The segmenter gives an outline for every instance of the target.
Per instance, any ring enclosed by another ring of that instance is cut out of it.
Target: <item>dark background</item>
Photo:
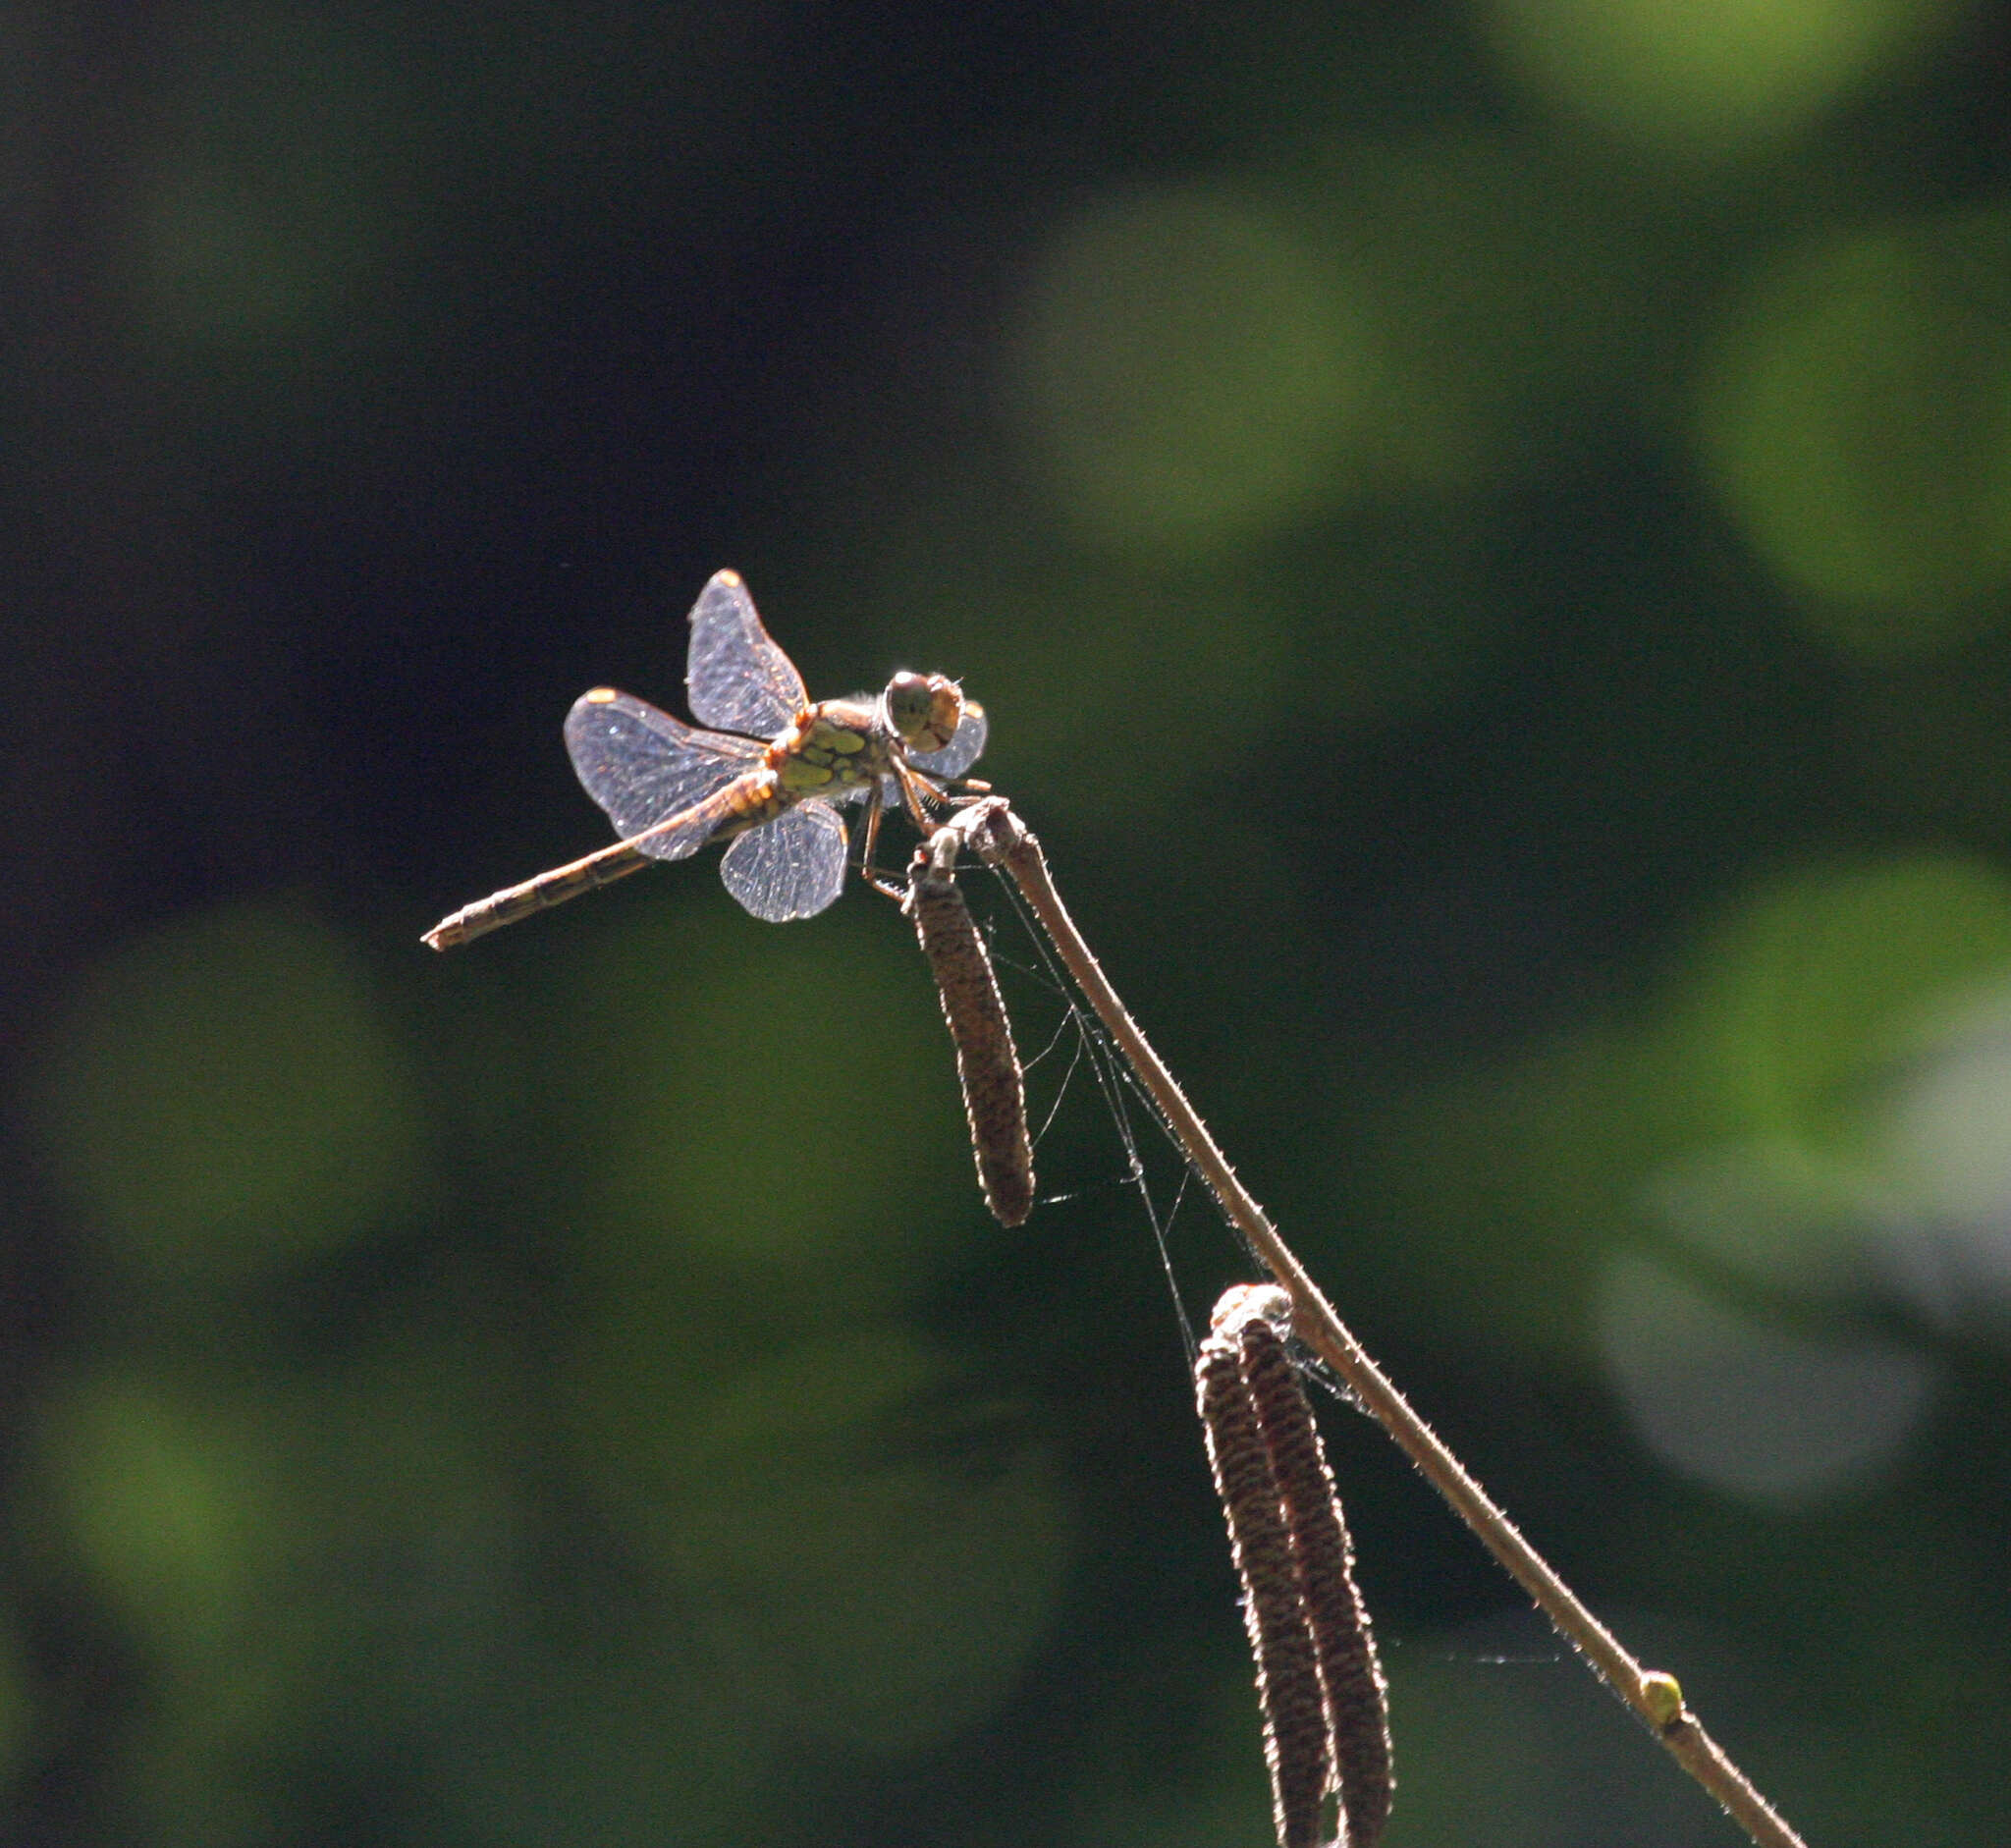
[[[1114,980],[1346,1317],[1618,1633],[1685,1691],[1813,1843],[1995,1844],[2011,1817],[2005,1393],[2011,1285],[2011,29],[1990,5],[1497,1],[1492,6],[244,5],[14,5],[0,15],[0,448],[5,1098],[0,1742],[15,1841],[117,1844],[1247,1844],[1269,1835],[1248,1662],[1151,1224],[1078,1038],[999,887],[975,877],[1033,1070],[1044,1206],[1008,1235],[978,1202],[937,1006],[904,922],[869,891],[784,929],[750,921],[694,862],[436,959],[416,940],[441,912],[604,841],[558,735],[575,693],[606,681],[681,709],[682,612],[714,569],[736,566],[819,696],[878,685],[899,664],[961,675],[994,719],[984,773],[1014,796]],[[1562,1651],[1373,1430],[1330,1401],[1329,1428],[1392,1681],[1400,1789],[1390,1848],[1722,1843],[1733,1833]],[[1246,1267],[1195,1188],[1171,1222],[1172,1269],[1194,1315]],[[1132,1107],[1160,1213],[1178,1169]]]

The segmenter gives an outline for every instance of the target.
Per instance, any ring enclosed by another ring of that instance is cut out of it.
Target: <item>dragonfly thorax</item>
[[[909,749],[926,754],[944,749],[954,737],[963,715],[964,702],[959,686],[946,677],[903,671],[892,678],[880,700],[890,727]]]
[[[826,795],[877,783],[891,775],[896,740],[885,726],[875,705],[853,700],[832,700],[810,707],[770,748],[769,755],[783,790],[792,796]]]

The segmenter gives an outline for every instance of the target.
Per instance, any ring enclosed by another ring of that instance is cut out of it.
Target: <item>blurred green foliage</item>
[[[1479,1472],[1819,1843],[1994,1844],[2007,1812],[2004,1361],[2011,1338],[2011,205],[2004,21],[1955,1],[1027,10],[397,6],[356,15],[238,0],[119,12],[21,4],[0,13],[0,172],[17,340],[1,388],[7,829],[6,1545],[0,1549],[0,1836],[39,1844],[555,1844],[1259,1842],[1264,1774],[1229,1572],[1146,1213],[1071,1019],[1006,900],[980,882],[1034,1083],[1043,1205],[1008,1236],[978,1203],[938,1007],[904,922],[869,892],[787,930],[751,922],[693,862],[435,961],[415,942],[433,916],[599,840],[557,734],[578,688],[610,680],[677,709],[680,612],[713,569],[736,565],[820,697],[915,666],[961,675],[994,718],[987,774],[1021,804],[1114,976],[1332,1295]],[[1395,1689],[1398,1848],[1719,1841],[1729,1832],[1559,1652],[1370,1430],[1329,1421]],[[1190,1188],[1171,1223],[1171,1267],[1193,1314],[1244,1267]],[[1149,1136],[1138,1153],[1162,1208],[1177,1179]]]
[[[297,1265],[414,1208],[420,1175],[420,1108],[411,1070],[349,944],[308,916],[249,906],[192,916],[98,967],[67,1010],[35,1091],[53,1176],[99,1237],[109,1287],[221,1289]]]
[[[1281,222],[1230,193],[1191,189],[1102,200],[1041,254],[1020,362],[1006,401],[1023,406],[1031,439],[1051,452],[1058,499],[1105,541],[1151,557],[1222,546],[1302,518],[1327,491],[1356,408],[1368,395],[1371,369],[1337,276]]]
[[[1994,207],[1889,227],[1859,228],[1784,258],[1729,332],[1717,373],[1707,389],[1701,440],[1726,503],[1760,552],[1809,602],[1805,620],[1845,646],[1882,655],[1930,651],[1995,621],[2011,572],[2011,215]]]
[[[1813,118],[1946,42],[1950,24],[1963,16],[1962,0],[1878,0],[1839,5],[1836,0],[1770,0],[1762,6],[1715,0],[1666,7],[1648,0],[1491,0],[1483,10],[1505,58],[1553,100],[1609,130],[1690,159],[1721,157],[1807,127]]]

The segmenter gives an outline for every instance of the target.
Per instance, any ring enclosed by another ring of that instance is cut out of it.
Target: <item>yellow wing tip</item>
[[[722,585],[734,588],[744,587],[743,580],[737,571],[730,568],[725,568],[716,572],[713,581]]]
[[[619,697],[618,690],[607,686],[600,686],[591,689],[581,696],[584,703],[609,704]]]

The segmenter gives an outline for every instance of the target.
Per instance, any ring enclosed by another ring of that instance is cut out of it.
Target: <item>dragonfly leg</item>
[[[862,879],[876,891],[904,903],[906,892],[879,874],[875,864],[878,836],[883,813],[883,800],[877,789],[869,800],[860,871]]]
[[[929,811],[929,804],[948,802],[943,787],[927,776],[904,764],[896,764],[896,775],[905,808],[917,828],[925,837],[934,831],[935,825]]]
[[[931,802],[952,808],[970,805],[993,793],[994,786],[983,780],[964,777],[941,780],[909,768],[909,773],[915,786],[914,792],[902,791],[912,808],[916,796],[924,807]],[[915,810],[918,824],[926,835],[933,829],[934,822],[923,819],[921,810]]]
[[[932,780],[897,760],[892,767],[892,773],[901,793],[902,805],[925,838],[934,831],[935,824],[929,815],[928,802],[947,800],[939,787]],[[876,790],[869,811],[861,869],[862,878],[876,890],[905,904],[907,899],[906,888],[880,876],[874,861],[880,824],[885,810],[884,795]]]

